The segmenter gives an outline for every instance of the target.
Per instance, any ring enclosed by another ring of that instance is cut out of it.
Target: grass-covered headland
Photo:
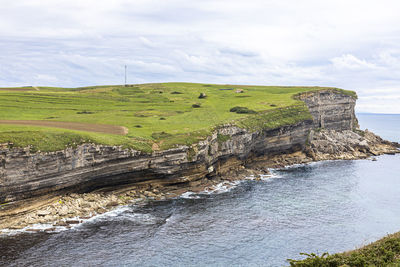
[[[349,266],[353,267],[376,266],[400,266],[400,232],[387,236],[377,241],[359,249],[352,251],[330,255],[326,253],[321,255],[311,254],[303,254],[307,256],[307,258],[303,260],[288,260],[291,266],[308,267],[330,267]]]
[[[311,117],[305,104],[293,97],[297,94],[308,91],[327,89],[320,87],[291,87],[224,85],[184,83],[160,83],[158,84],[143,84],[123,86],[99,86],[75,88],[35,87],[7,88],[0,88],[0,121],[0,143],[16,147],[25,147],[30,146],[32,151],[55,151],[87,142],[110,145],[121,145],[147,152],[157,149],[167,149],[180,144],[192,144],[204,138],[221,124],[230,123],[253,130],[272,128],[295,123]],[[86,124],[91,128],[102,125],[110,125],[121,126],[128,130],[126,135],[105,132],[81,131],[62,125],[66,122]],[[59,122],[56,127],[29,125],[29,121],[45,121]],[[353,92],[332,88],[332,90],[339,90],[343,93],[352,95]],[[15,120],[28,121],[25,125],[19,124]],[[5,124],[4,120],[12,120],[14,124]]]

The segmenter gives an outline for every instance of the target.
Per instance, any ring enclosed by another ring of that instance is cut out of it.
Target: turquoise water
[[[294,167],[274,172],[275,177],[264,181],[245,181],[229,191],[218,194],[207,194],[153,203],[140,207],[136,206],[126,207],[87,222],[74,229],[57,233],[32,233],[0,238],[0,262],[8,266],[213,266],[287,266],[286,258],[301,258],[298,252],[338,252],[356,248],[400,229],[400,156],[380,156],[377,161],[364,160],[350,161],[329,161]],[[362,128],[367,128],[394,140],[399,139],[397,130],[400,124],[400,116],[362,114],[359,119]]]

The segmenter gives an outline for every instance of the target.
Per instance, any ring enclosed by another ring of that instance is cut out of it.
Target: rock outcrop
[[[341,131],[329,130],[322,130],[318,131],[311,131],[309,141],[309,145],[306,150],[309,156],[315,161],[335,159],[357,159],[386,154],[399,153],[398,144],[386,141],[368,130],[364,131],[356,131],[356,132],[348,130]]]
[[[353,130],[359,127],[355,114],[355,109],[356,100],[354,97],[337,92],[332,92],[332,90],[320,90],[322,91],[314,92],[304,93],[299,96],[299,98],[306,103],[313,118],[314,128],[321,128],[335,130]]]
[[[355,101],[354,97],[335,91],[325,91],[303,94],[299,98],[306,103],[314,120],[305,120],[295,124],[261,131],[253,132],[231,125],[221,127],[205,140],[191,146],[183,146],[163,151],[155,151],[149,155],[138,151],[116,147],[88,144],[51,153],[30,153],[28,149],[4,148],[0,149],[0,202],[7,202],[21,200],[53,193],[60,194],[67,192],[88,192],[97,188],[127,184],[152,183],[162,185],[170,185],[193,182],[202,178],[221,176],[257,158],[269,158],[288,153],[304,152],[315,160],[328,159],[330,154],[337,158],[346,151],[362,151],[374,155],[386,150],[382,147],[370,148],[371,141],[374,137],[368,131],[363,138],[354,132],[357,122],[354,112]],[[312,131],[321,128],[327,129],[331,131]],[[376,139],[377,144],[384,141]],[[387,148],[393,146],[387,142]]]

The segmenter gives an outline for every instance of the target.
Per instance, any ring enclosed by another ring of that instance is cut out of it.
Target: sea
[[[272,171],[272,175],[260,181],[245,180],[230,188],[222,186],[217,191],[198,194],[186,194],[179,198],[140,205],[125,206],[91,219],[71,229],[52,233],[39,232],[35,233],[27,232],[0,235],[0,265],[5,266],[289,266],[287,259],[303,259],[302,253],[336,253],[358,248],[391,233],[400,231],[400,155],[383,155],[376,160],[328,161],[294,166]],[[400,142],[400,115],[370,114],[357,114],[361,128],[370,130],[389,140]]]

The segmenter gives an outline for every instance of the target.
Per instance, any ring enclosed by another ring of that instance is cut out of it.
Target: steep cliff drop
[[[250,174],[258,174],[268,172],[267,168],[326,159],[356,159],[388,153],[399,153],[398,144],[385,141],[370,132],[359,130],[354,111],[356,99],[352,96],[336,90],[323,90],[301,94],[297,97],[305,102],[313,118],[279,127],[253,131],[229,124],[221,126],[210,137],[191,146],[182,146],[172,149],[145,154],[138,151],[116,147],[88,144],[55,152],[30,154],[29,149],[6,148],[0,149],[0,202],[4,203],[0,210],[0,228],[22,228],[29,224],[40,222],[52,222],[64,218],[100,213],[115,205],[131,203],[144,198],[159,199],[176,196],[188,190],[205,189],[224,179],[230,180],[241,179]],[[71,194],[93,192],[96,189],[95,193],[81,195]]]

